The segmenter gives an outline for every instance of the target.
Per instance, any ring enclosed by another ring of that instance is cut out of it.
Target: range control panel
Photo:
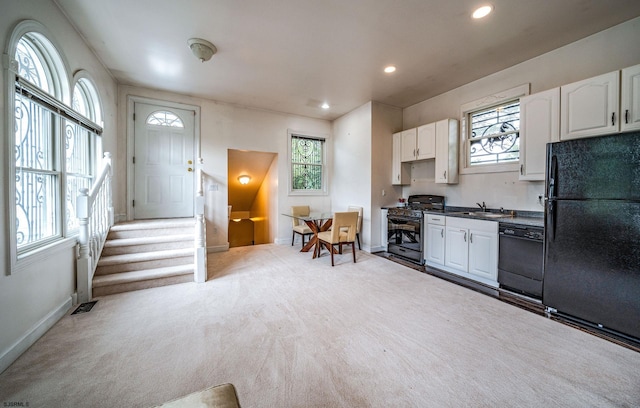
[[[505,235],[524,238],[538,241],[542,241],[544,238],[544,229],[535,227],[526,227],[506,226],[500,225],[499,230],[499,235]]]

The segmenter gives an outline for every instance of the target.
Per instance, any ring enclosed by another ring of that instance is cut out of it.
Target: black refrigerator
[[[633,132],[547,144],[545,232],[543,303],[550,311],[640,342],[640,132]]]

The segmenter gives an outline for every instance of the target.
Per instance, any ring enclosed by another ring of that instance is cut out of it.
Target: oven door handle
[[[396,221],[415,222],[421,222],[421,219],[417,218],[409,217],[398,216],[392,215],[387,215],[388,221]]]

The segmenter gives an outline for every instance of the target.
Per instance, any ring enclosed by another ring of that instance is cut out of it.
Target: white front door
[[[135,219],[190,217],[194,215],[193,203],[195,194],[194,187],[194,138],[194,111],[185,110],[136,102],[134,106],[135,117],[134,138],[134,199],[133,206]]]

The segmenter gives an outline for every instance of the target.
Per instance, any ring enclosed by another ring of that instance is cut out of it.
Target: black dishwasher
[[[538,299],[542,298],[543,262],[543,244],[544,228],[541,227],[499,223],[499,243],[498,282],[500,287],[514,292]]]

